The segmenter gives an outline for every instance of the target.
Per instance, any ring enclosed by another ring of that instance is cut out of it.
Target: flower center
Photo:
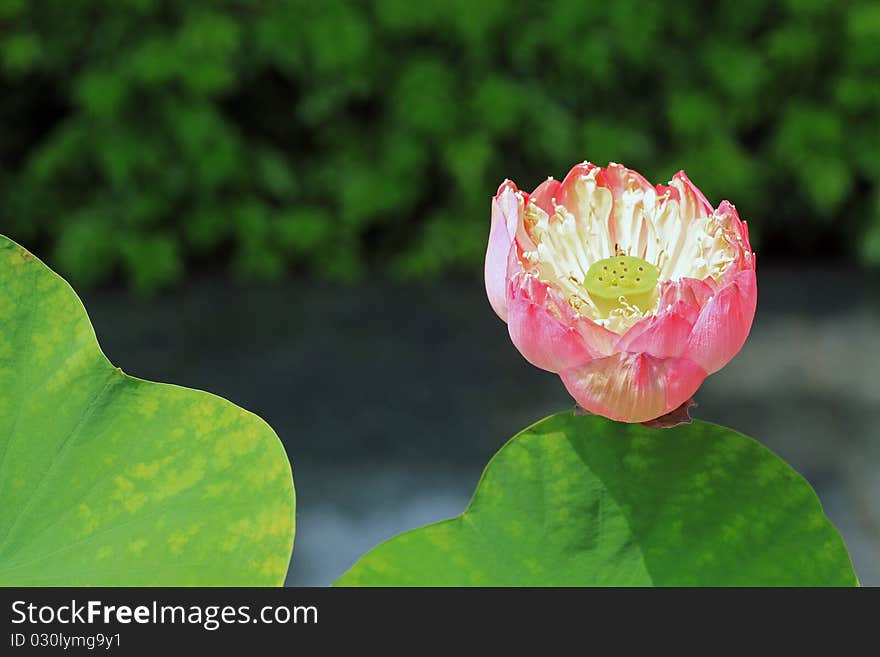
[[[584,287],[599,310],[606,314],[617,308],[635,306],[644,311],[651,306],[660,273],[656,266],[640,258],[625,254],[599,260],[591,265],[583,282]]]

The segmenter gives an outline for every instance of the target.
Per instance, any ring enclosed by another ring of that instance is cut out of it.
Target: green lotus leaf
[[[724,427],[701,422],[662,431],[600,418],[563,413],[545,419],[512,438],[491,460],[466,511],[460,516],[399,535],[368,552],[335,584],[353,586],[631,586],[845,586],[858,585],[844,542],[825,515],[810,485],[781,459],[750,438]]]
[[[101,351],[84,307],[68,284],[18,244],[0,236],[0,586],[51,586],[280,585],[284,580],[293,544],[295,495],[289,462],[277,435],[263,420],[223,399],[204,392],[135,379],[114,368]]]

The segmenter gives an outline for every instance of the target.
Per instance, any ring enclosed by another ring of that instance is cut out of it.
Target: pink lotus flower
[[[503,182],[492,202],[492,219],[485,265],[485,281],[490,305],[507,324],[513,344],[532,365],[559,374],[570,395],[587,411],[625,422],[647,422],[669,413],[689,400],[707,376],[721,369],[741,348],[751,328],[757,297],[755,263],[746,228],[733,205],[724,200],[715,210],[682,171],[675,175],[668,186],[653,186],[637,172],[613,163],[603,169],[586,162],[575,166],[561,183],[550,178],[530,194],[521,191],[510,181]]]

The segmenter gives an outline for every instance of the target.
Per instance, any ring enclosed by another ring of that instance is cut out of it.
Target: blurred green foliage
[[[121,274],[143,291],[179,280],[187,270],[228,263],[244,277],[272,278],[294,266],[341,279],[356,279],[369,265],[412,276],[480,263],[488,231],[489,197],[506,176],[531,189],[549,173],[560,177],[578,160],[625,162],[660,183],[683,167],[715,203],[729,197],[749,221],[759,247],[803,256],[852,255],[880,263],[880,5],[876,1],[766,0],[641,2],[461,0],[427,3],[399,0],[366,2],[241,0],[0,0],[0,219],[3,231],[24,242],[46,244],[53,263],[83,286]]]

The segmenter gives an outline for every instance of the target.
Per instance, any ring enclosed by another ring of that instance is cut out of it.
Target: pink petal
[[[611,190],[615,200],[619,200],[623,196],[623,192],[638,189],[646,190],[653,189],[653,185],[640,174],[636,171],[629,169],[623,165],[610,162],[608,166],[602,169],[602,178],[605,186]]]
[[[706,372],[697,364],[687,358],[657,358],[647,354],[620,353],[605,358],[595,359],[577,367],[562,371],[560,375],[566,388],[581,407],[593,413],[623,422],[645,422],[661,416],[680,406],[694,394],[706,376]]]
[[[599,168],[588,162],[584,162],[576,165],[571,169],[563,180],[558,191],[558,195],[557,202],[565,207],[570,211],[577,214],[577,209],[579,205],[576,183],[582,176],[586,176],[593,170]]]
[[[640,322],[634,326],[622,336],[616,347],[617,351],[626,351],[636,353],[645,353],[659,358],[674,357],[680,356],[686,349],[693,324],[687,317],[676,312],[667,312],[659,316],[650,318],[646,327]]]
[[[671,186],[675,187],[679,192],[680,201],[683,205],[683,211],[686,216],[704,217],[713,214],[713,207],[706,198],[704,194],[693,184],[683,170],[674,175],[671,182]]]
[[[748,229],[746,224],[739,216],[735,206],[727,200],[723,200],[715,212],[724,224],[735,231],[742,241],[744,250],[751,251],[748,233]]]
[[[603,177],[604,170],[588,162],[584,162],[572,168],[561,184],[557,201],[575,216],[576,220],[580,222],[586,221],[587,213],[596,215],[598,231],[606,236],[611,229],[612,215],[614,200],[612,191],[608,189]],[[580,184],[582,178],[591,176],[595,178],[596,190],[587,197],[584,187]]]
[[[511,340],[524,358],[537,367],[552,372],[556,372],[586,362],[597,355],[569,316],[564,304],[560,302],[545,285],[528,275],[511,282],[508,301],[508,327]]]
[[[507,273],[509,257],[513,240],[520,222],[521,206],[516,187],[512,182],[504,182],[492,202],[491,224],[484,270],[485,285],[490,304],[498,316],[506,322],[507,316]]]
[[[545,308],[549,314],[566,326],[574,328],[580,335],[586,349],[592,357],[601,357],[610,355],[616,352],[615,346],[620,336],[614,332],[586,317],[576,313],[568,302],[551,286],[531,278],[526,284],[529,290],[530,297]],[[511,261],[509,265],[509,275],[513,281],[516,271],[522,271],[519,260],[514,258],[512,253]]]
[[[630,341],[640,334],[648,329],[655,320],[654,315],[650,315],[641,319],[632,326],[622,335],[618,335],[614,345],[614,352],[626,351],[626,347]]]
[[[722,201],[715,213],[720,223],[724,225],[726,233],[732,237],[728,240],[735,251],[734,263],[727,270],[721,280],[722,285],[729,283],[735,273],[745,269],[755,269],[755,256],[751,249],[746,222],[740,220],[736,207],[727,201]]]
[[[715,283],[710,277],[705,280],[683,277],[675,281],[667,281],[663,284],[660,301],[657,307],[662,308],[675,304],[679,301],[684,301],[699,311],[715,291]]]
[[[534,190],[530,196],[530,200],[543,210],[549,215],[553,215],[555,211],[553,200],[558,197],[560,186],[560,182],[552,178],[547,179]]]
[[[746,269],[735,274],[728,285],[720,290],[711,300],[707,302],[695,324],[688,343],[687,356],[698,363],[710,374],[720,370],[741,349],[749,333],[755,313],[757,297],[755,273],[753,269]]]
[[[675,313],[685,318],[692,328],[699,316],[700,311],[700,307],[697,307],[683,300],[678,300],[671,304],[666,312]]]
[[[572,322],[582,337],[591,353],[596,357],[608,356],[615,352],[615,346],[620,336],[616,333],[585,317],[579,316]]]

